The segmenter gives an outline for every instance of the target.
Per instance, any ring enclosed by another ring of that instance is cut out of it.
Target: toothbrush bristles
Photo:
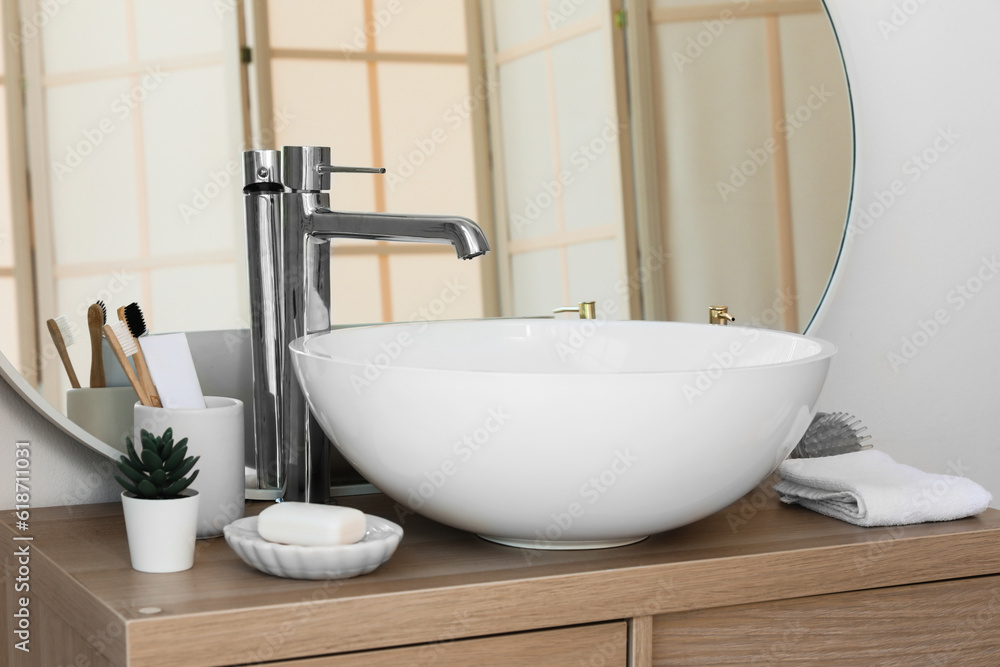
[[[133,302],[124,307],[125,322],[132,335],[137,338],[146,333],[146,326],[141,309],[137,303]]]
[[[125,356],[129,357],[134,355],[138,350],[137,344],[124,323],[120,322],[116,322],[109,325],[112,329]]]
[[[75,332],[66,316],[62,315],[58,315],[54,319],[55,322],[63,339],[65,346],[68,347],[75,343],[76,337]]]
[[[102,326],[107,323],[107,309],[105,304],[103,300],[99,300],[95,303],[100,306],[102,313]]]

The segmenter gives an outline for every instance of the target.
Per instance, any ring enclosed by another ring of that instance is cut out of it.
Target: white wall
[[[1000,167],[1000,41],[1000,3],[990,0],[930,3],[923,0],[827,0],[846,56],[857,126],[858,160],[846,255],[817,322],[809,333],[835,342],[839,348],[819,409],[851,411],[867,424],[876,447],[911,465],[930,471],[960,473],[980,482],[1000,499],[1000,438],[995,417],[1000,407],[1000,264]]]

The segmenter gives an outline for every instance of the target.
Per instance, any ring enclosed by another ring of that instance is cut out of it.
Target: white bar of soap
[[[364,513],[356,509],[338,506],[289,501],[277,503],[265,509],[259,514],[257,527],[259,535],[268,541],[301,546],[324,546],[353,544],[363,539],[366,529],[366,521]]]

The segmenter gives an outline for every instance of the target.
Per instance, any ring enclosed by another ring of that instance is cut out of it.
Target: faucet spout
[[[311,235],[322,238],[347,238],[377,240],[440,243],[451,243],[460,259],[470,259],[488,252],[490,247],[485,235],[476,223],[464,217],[399,214],[335,212],[327,208],[318,208],[310,213]]]

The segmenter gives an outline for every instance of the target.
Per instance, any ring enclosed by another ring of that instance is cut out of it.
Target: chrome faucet
[[[285,146],[280,154],[273,150],[251,150],[243,153],[245,214],[250,290],[254,396],[254,421],[258,486],[263,489],[278,489],[285,500],[327,502],[330,490],[331,445],[310,412],[292,369],[288,344],[296,337],[330,330],[330,238],[451,243],[460,258],[469,259],[489,251],[489,243],[476,223],[461,217],[336,212],[329,208],[330,173],[384,173],[384,169],[356,168],[331,166],[329,147]]]

